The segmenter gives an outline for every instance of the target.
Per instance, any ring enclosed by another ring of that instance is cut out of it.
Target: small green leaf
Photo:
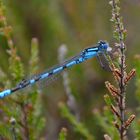
[[[104,95],[104,99],[107,105],[110,106],[112,104],[111,97],[110,99],[109,95],[105,94],[107,95]]]

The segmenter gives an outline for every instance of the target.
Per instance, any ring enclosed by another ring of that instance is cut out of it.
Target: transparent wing
[[[29,78],[22,80],[17,86],[17,87],[21,85],[22,84],[23,85],[31,80],[41,77],[41,75],[45,74],[46,73],[52,73],[51,75],[43,79],[39,79],[36,83],[38,83],[40,87],[41,86],[42,86],[44,82],[46,86],[46,82],[47,84],[47,85],[56,79],[57,79],[56,76],[57,75],[62,72],[62,71],[67,68],[65,68],[55,73],[53,73],[53,70],[54,70],[60,67],[63,67],[68,63],[72,61],[74,61],[78,60],[81,56],[81,54],[80,54],[76,55],[76,56],[69,59],[58,65],[56,65],[47,70],[40,74],[35,74],[37,75],[32,76]],[[33,85],[31,84],[29,85],[27,86],[29,86]]]
[[[98,59],[100,64],[102,68],[108,71],[111,71],[108,60],[107,59],[106,54],[102,53],[100,54],[98,54]],[[116,48],[109,49],[111,50],[106,52],[110,57],[113,62],[117,57],[118,59],[119,49],[118,47],[114,47]]]
[[[68,68],[64,69],[56,73],[52,74],[52,75],[37,82],[37,84],[39,87],[40,88],[44,87],[45,85],[45,87],[49,85],[53,82],[60,78],[62,76],[60,75],[64,70],[68,70],[66,69]],[[52,72],[53,70],[58,68],[62,66],[62,67],[69,63],[69,62],[78,60],[81,56],[79,53],[78,55],[77,55],[73,57],[68,59],[60,64],[54,66],[44,72],[38,75],[42,75],[43,74]]]
[[[106,59],[105,55],[101,54],[100,53],[97,57],[98,60],[100,65],[103,69],[107,71],[111,71],[110,67],[109,66],[108,60]]]

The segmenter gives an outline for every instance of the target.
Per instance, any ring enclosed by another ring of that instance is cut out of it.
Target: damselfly
[[[61,64],[43,73],[36,75],[35,76],[31,78],[26,80],[26,79],[21,81],[16,87],[9,89],[3,90],[5,91],[0,92],[0,98],[4,98],[4,97],[9,95],[24,88],[34,84],[37,82],[42,80],[45,79],[49,78],[55,74],[59,73],[66,69],[67,68],[73,67],[72,66],[83,62],[88,59],[95,57],[97,57],[101,54],[105,55],[107,53],[105,52],[110,52],[111,50],[111,48],[110,48],[108,43],[104,41],[99,41],[96,45],[89,48],[84,49],[83,51],[74,57],[69,60],[68,60]]]

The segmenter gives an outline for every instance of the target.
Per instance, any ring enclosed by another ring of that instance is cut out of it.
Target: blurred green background
[[[100,40],[107,40],[113,48],[114,41],[112,34],[113,27],[110,21],[111,15],[111,8],[107,1],[99,0],[28,0],[3,0],[6,7],[6,13],[8,24],[12,26],[13,30],[13,39],[19,54],[25,66],[27,65],[30,57],[30,53],[31,39],[34,37],[38,38],[39,42],[39,72],[40,72],[58,63],[58,49],[62,44],[66,44],[68,48],[68,52],[67,57],[74,56],[88,46],[95,44]],[[82,64],[76,66],[68,70],[71,88],[74,96],[75,97],[80,115],[80,120],[86,123],[92,134],[99,133],[93,117],[92,109],[93,110],[97,108],[101,109],[105,103],[104,104],[103,96],[107,91],[104,85],[104,81],[113,79],[110,72],[103,70],[95,58]],[[59,78],[55,82],[45,88],[44,98],[42,101],[45,109],[45,114],[47,118],[46,130],[45,131],[49,140],[56,140],[57,134],[61,127],[69,125],[60,116],[58,109],[58,102],[67,100],[62,80],[63,79]],[[121,3],[121,13],[123,17],[124,23],[128,33],[126,41],[127,49],[127,67],[129,71],[133,67],[134,55],[140,53],[140,35],[139,37],[140,29],[140,0],[123,0]],[[6,51],[7,45],[2,38],[0,45],[0,63],[4,70],[7,71],[8,57]],[[136,106],[135,99],[132,100],[134,92],[134,86],[133,81],[128,88],[128,99],[127,105],[132,108]],[[68,131],[71,132],[73,128],[70,127]],[[68,136],[73,140],[75,136]],[[25,75],[29,76],[27,70]]]

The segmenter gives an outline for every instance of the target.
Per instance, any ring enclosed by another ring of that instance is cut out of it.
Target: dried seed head
[[[108,90],[111,94],[111,95],[116,98],[121,95],[120,94],[120,93],[118,89],[110,83],[107,81],[106,80],[105,84]]]
[[[104,136],[105,140],[112,140],[111,137],[106,134]]]
[[[115,127],[116,127],[119,132],[120,132],[120,127],[117,121],[114,121],[113,123]]]
[[[117,82],[119,82],[121,77],[122,77],[120,70],[117,68],[115,68],[113,72],[113,74]]]
[[[120,119],[121,119],[120,115],[116,107],[112,105],[111,104],[111,109],[114,114]]]
[[[126,84],[135,76],[136,72],[135,68],[134,70],[133,68],[127,75],[125,78],[124,83]]]
[[[128,128],[132,122],[135,118],[135,116],[136,115],[132,114],[125,123],[124,127],[126,128],[124,129],[128,129]]]
[[[112,0],[108,2],[110,3],[109,4],[112,6],[113,4]]]
[[[120,43],[115,43],[115,47],[118,48],[120,48]]]

